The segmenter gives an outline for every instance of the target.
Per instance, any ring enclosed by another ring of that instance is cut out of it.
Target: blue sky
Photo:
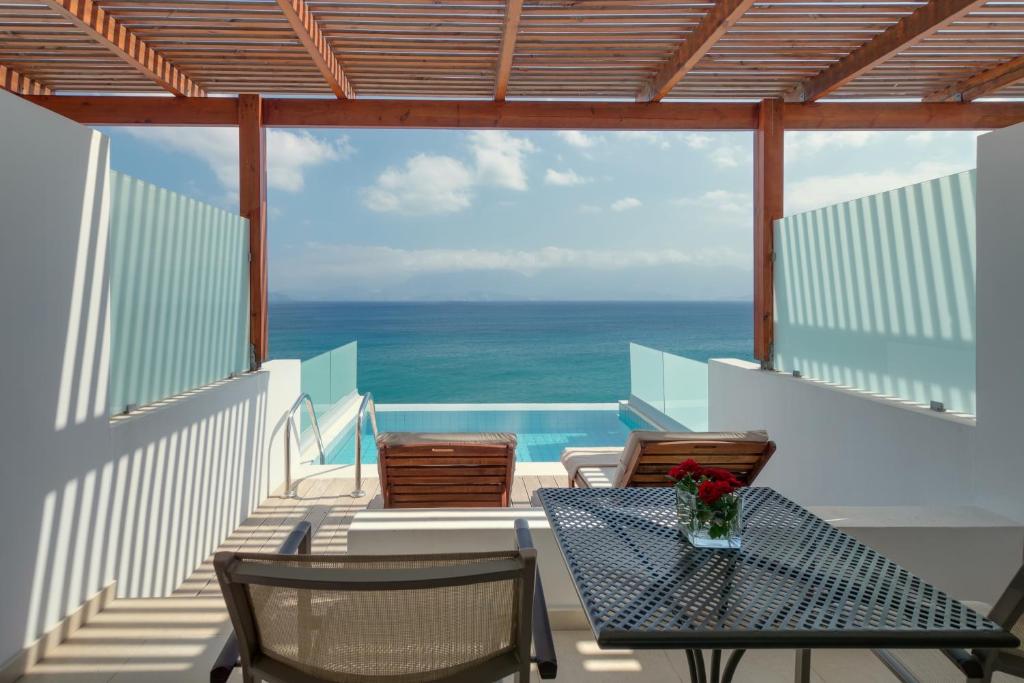
[[[269,272],[271,293],[296,299],[374,300],[531,299],[749,299],[751,295],[751,133],[544,132],[372,130],[270,130],[268,140],[269,174]],[[787,132],[786,213],[793,213],[967,169],[975,166],[975,134],[959,132],[893,133],[863,132]],[[236,212],[237,208],[236,132],[231,128],[111,128],[113,168]]]

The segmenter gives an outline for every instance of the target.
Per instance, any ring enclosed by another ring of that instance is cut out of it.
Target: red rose
[[[677,481],[689,476],[695,479],[701,476],[703,472],[703,468],[693,459],[689,459],[670,469],[667,476]]]
[[[717,502],[722,496],[733,492],[736,488],[726,481],[718,481],[707,479],[699,484],[697,492],[698,498],[705,504],[710,506]]]
[[[729,482],[732,486],[736,487],[740,486],[741,483],[733,473],[728,470],[721,468],[707,468],[703,470],[703,474],[710,479],[716,481]]]

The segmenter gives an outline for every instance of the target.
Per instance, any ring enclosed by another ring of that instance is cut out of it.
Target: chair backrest
[[[722,468],[733,472],[744,485],[750,485],[775,451],[775,445],[764,430],[741,432],[663,432],[638,430],[630,434],[614,478],[617,486],[652,487],[673,485],[666,475],[672,467],[687,459],[692,459],[704,466]]]
[[[217,553],[214,564],[238,641],[241,664],[249,676],[300,683],[386,681],[449,682],[496,680],[514,673],[523,681],[529,680],[532,610],[537,551],[529,547],[511,551],[452,555],[393,556],[279,555],[244,553]]]
[[[509,433],[431,433],[385,432],[377,437],[379,477],[385,508],[480,507],[507,507],[510,503],[515,464],[516,436]]]

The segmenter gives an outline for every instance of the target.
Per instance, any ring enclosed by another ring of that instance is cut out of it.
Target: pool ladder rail
[[[291,469],[292,458],[291,453],[293,432],[297,443],[301,443],[301,432],[295,426],[294,415],[299,408],[305,405],[311,421],[311,425],[318,449],[320,465],[326,465],[326,456],[321,433],[311,397],[308,393],[302,393],[289,410],[286,417],[285,462],[285,497],[294,498],[297,494],[292,482]],[[370,416],[373,435],[376,441],[378,430],[375,402],[372,393],[368,392],[363,395],[357,414],[355,429],[355,488],[350,494],[354,499],[366,496],[362,483],[361,462],[362,458],[362,428],[367,412]]]
[[[360,498],[366,495],[362,487],[362,476],[361,472],[363,425],[367,411],[370,416],[372,431],[375,443],[378,436],[378,428],[375,404],[372,392],[366,392],[362,398],[356,418],[355,431],[355,487],[350,495],[354,498]]]
[[[325,451],[317,418],[311,396],[307,393],[302,393],[293,404],[286,415],[285,462],[285,497],[294,498],[297,494],[292,484],[291,467],[292,459],[291,450],[292,438],[293,431],[297,443],[301,444],[301,431],[295,426],[294,417],[296,411],[305,403],[310,419],[313,432],[319,453],[319,464],[324,465],[326,460]]]

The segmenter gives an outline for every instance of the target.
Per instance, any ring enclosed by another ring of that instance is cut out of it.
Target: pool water
[[[514,432],[518,438],[517,462],[557,462],[564,448],[576,446],[622,446],[633,429],[656,429],[633,412],[615,407],[604,409],[513,409],[496,408],[468,409],[392,409],[386,406],[377,406],[378,431],[429,432]],[[354,430],[351,425],[327,447],[327,463],[332,464],[353,464],[355,456]],[[377,463],[377,451],[367,419],[364,430],[362,463]]]

